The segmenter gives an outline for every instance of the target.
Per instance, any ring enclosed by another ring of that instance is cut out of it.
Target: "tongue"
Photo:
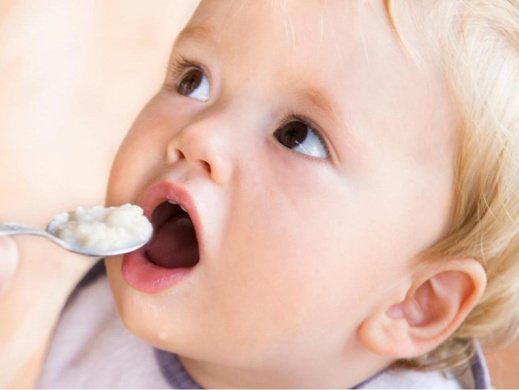
[[[151,262],[159,266],[167,268],[177,268],[194,266],[199,261],[199,256],[198,245],[194,228],[190,219],[186,213],[173,217],[167,221],[155,232],[153,237],[147,248],[147,254]]]

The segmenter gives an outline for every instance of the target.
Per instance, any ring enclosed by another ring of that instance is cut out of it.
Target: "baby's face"
[[[396,288],[409,274],[414,259],[445,232],[452,206],[452,186],[455,149],[454,124],[443,79],[434,65],[415,66],[392,31],[382,1],[236,1],[206,0],[201,5],[174,47],[164,86],[143,110],[126,138],[115,161],[108,192],[108,204],[139,203],[154,222],[156,239],[144,250],[107,261],[108,274],[121,317],[131,331],[155,345],[181,354],[187,367],[195,373],[200,362],[238,368],[251,373],[296,373],[301,378],[316,367],[341,368],[354,365],[364,351],[356,331],[366,317],[394,298]],[[400,19],[399,28],[411,44],[421,42],[412,24]],[[168,199],[185,207],[195,227],[178,207],[167,205]],[[355,381],[367,372],[349,372]],[[382,366],[390,361],[381,359],[377,364]]]

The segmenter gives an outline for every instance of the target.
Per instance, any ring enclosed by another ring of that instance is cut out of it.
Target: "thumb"
[[[18,264],[18,253],[16,245],[13,239],[9,237],[5,236],[0,236],[0,295],[2,295],[7,289],[10,283],[13,278],[17,268]]]

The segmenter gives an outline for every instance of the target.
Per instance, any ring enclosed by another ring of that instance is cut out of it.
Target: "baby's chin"
[[[155,295],[150,295],[142,293],[134,289],[127,284],[122,275],[121,269],[123,256],[116,256],[105,259],[106,269],[111,291],[119,317],[127,330],[137,337],[158,348],[171,352],[175,352],[175,347],[170,336],[173,332],[163,326],[169,322],[162,312],[154,316],[153,313],[157,314],[159,309],[162,305]],[[166,310],[167,313],[173,310]]]

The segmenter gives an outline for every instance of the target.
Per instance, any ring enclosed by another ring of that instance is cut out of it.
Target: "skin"
[[[6,291],[16,271],[18,263],[18,255],[16,246],[13,240],[9,237],[0,237],[0,296]]]
[[[446,229],[453,204],[454,131],[456,119],[450,109],[444,82],[433,59],[418,68],[408,56],[390,26],[382,1],[257,1],[203,1],[187,26],[192,29],[177,40],[171,58],[174,63],[180,55],[194,60],[207,71],[210,86],[209,99],[205,102],[176,92],[181,76],[168,71],[163,87],[140,113],[121,147],[112,169],[106,204],[137,203],[145,188],[162,179],[182,184],[193,196],[202,221],[203,257],[187,280],[159,294],[145,294],[131,288],[121,276],[121,257],[107,260],[108,275],[121,319],[133,333],[156,346],[177,353],[188,372],[204,387],[352,387],[391,364],[396,357],[374,354],[357,331],[367,319],[402,299],[402,285],[409,283],[418,254],[439,239]],[[283,146],[273,135],[289,111],[310,118],[329,147],[329,157],[322,159],[309,157]],[[402,18],[400,27],[410,42],[421,42],[411,22]]]

